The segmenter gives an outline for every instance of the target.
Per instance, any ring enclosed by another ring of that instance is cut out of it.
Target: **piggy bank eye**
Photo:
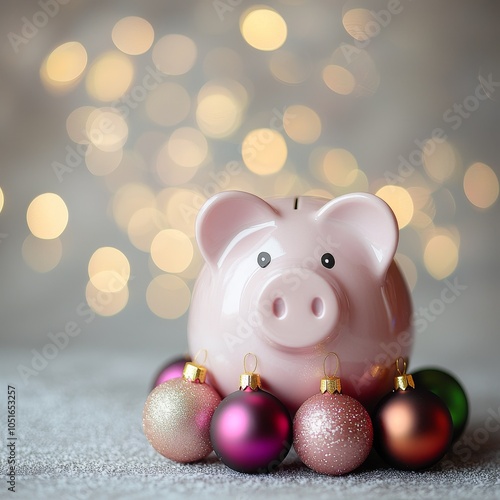
[[[271,256],[266,252],[260,252],[258,256],[257,261],[260,267],[263,268],[267,267],[271,261]]]
[[[321,262],[324,267],[329,269],[333,268],[335,264],[335,260],[332,254],[330,253],[325,253],[321,258]]]

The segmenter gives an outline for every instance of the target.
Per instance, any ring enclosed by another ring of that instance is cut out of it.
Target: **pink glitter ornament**
[[[143,430],[148,440],[155,450],[167,458],[179,462],[185,463],[199,460],[209,455],[212,451],[209,432],[211,418],[221,399],[216,390],[204,382],[206,375],[206,368],[191,362],[186,362],[182,378],[175,378],[167,381],[153,389],[146,401],[143,412]]]
[[[361,465],[369,455],[373,440],[373,429],[371,420],[367,411],[356,399],[341,393],[340,378],[335,376],[327,376],[325,367],[325,378],[321,379],[320,393],[312,396],[303,403],[296,413],[293,424],[293,443],[296,452],[305,465],[319,473],[334,475],[341,475],[352,471]]]

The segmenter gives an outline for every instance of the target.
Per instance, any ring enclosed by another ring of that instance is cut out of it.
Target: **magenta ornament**
[[[258,374],[246,372],[240,376],[240,390],[232,393],[225,398],[217,408],[212,418],[210,429],[210,438],[215,452],[223,463],[232,469],[240,472],[251,473],[271,472],[278,467],[287,455],[292,445],[292,420],[286,407],[273,395],[261,389],[260,379]]]
[[[189,360],[186,356],[176,358],[170,361],[164,366],[161,369],[158,373],[153,383],[152,389],[161,384],[171,379],[175,378],[179,378],[183,376],[183,372],[185,365]]]

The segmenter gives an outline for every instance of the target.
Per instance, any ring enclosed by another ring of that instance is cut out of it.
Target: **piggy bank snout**
[[[339,298],[333,287],[320,275],[304,269],[297,269],[284,274],[277,275],[266,284],[259,298],[259,307],[267,312],[263,316],[263,328],[262,332],[266,339],[276,346],[288,349],[298,349],[311,348],[326,340],[335,336],[338,324],[340,320],[341,307]]]

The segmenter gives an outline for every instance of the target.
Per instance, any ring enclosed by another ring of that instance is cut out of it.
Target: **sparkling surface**
[[[318,472],[331,475],[339,475],[347,473],[359,467],[367,458],[372,446],[373,436],[372,424],[369,415],[362,405],[352,397],[342,394],[317,394],[308,399],[298,410],[294,419],[294,447],[300,459],[309,467]]]
[[[212,450],[209,434],[210,421],[215,410],[221,399],[215,390],[207,384],[193,383],[182,378],[170,380],[158,386],[150,393],[144,407],[143,416],[143,430],[153,448],[165,457],[180,462],[186,463],[199,460],[207,456]]]

